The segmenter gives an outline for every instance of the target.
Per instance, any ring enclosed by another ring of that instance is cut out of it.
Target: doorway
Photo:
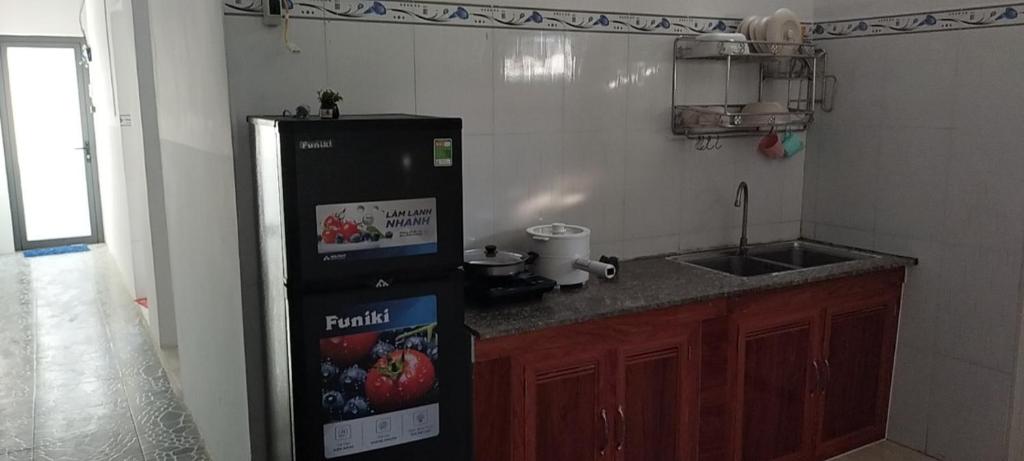
[[[88,91],[88,74],[83,53],[83,40],[76,38],[0,37],[0,120],[10,193],[13,230],[16,251],[65,245],[97,243],[102,240],[102,224],[95,158],[92,114]]]

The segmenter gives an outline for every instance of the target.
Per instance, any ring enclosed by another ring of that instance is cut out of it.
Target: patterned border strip
[[[294,7],[291,11],[291,17],[296,18],[465,26],[510,28],[540,30],[653,34],[662,35],[689,35],[710,32],[733,31],[739,23],[739,19],[686,16],[671,16],[646,14],[612,13],[457,4],[378,0],[294,0]],[[260,15],[262,10],[262,0],[224,0],[224,10],[227,15]]]
[[[1024,4],[1013,4],[888,16],[870,18],[822,22],[814,25],[811,38],[818,40],[913,33],[1024,25]]]

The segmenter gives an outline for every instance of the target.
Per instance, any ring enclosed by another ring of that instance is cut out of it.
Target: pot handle
[[[530,265],[531,264],[535,263],[535,261],[539,258],[539,254],[535,252],[531,251],[527,253],[527,257],[524,260],[524,264]]]
[[[607,279],[611,279],[615,277],[617,270],[615,266],[608,264],[583,258],[579,258],[574,261],[573,266],[577,269],[585,271]]]

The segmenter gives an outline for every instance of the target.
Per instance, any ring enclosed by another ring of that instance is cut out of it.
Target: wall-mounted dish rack
[[[820,103],[824,111],[831,111],[832,99],[837,81],[836,77],[820,72],[827,64],[827,53],[808,42],[799,44],[751,40],[745,41],[705,41],[693,36],[676,37],[674,48],[672,99],[672,133],[693,138],[761,135],[774,129],[778,131],[805,131],[813,122],[816,103]],[[725,66],[724,93],[719,104],[679,104],[679,99],[684,93],[679,84],[679,66],[685,61],[719,61]],[[777,101],[786,111],[744,113],[745,104],[731,99],[736,71],[741,63],[755,63],[758,67],[757,102]],[[821,99],[817,99],[819,80],[825,81]],[[773,81],[781,83],[772,87],[771,96],[766,84]],[[786,87],[782,93],[776,89],[782,86]]]

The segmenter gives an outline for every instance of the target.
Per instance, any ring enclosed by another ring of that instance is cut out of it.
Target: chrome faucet
[[[747,230],[748,224],[748,213],[749,191],[747,183],[743,181],[741,181],[738,187],[734,204],[735,207],[743,206],[742,225],[742,230],[741,237],[737,253],[740,257],[746,255],[748,242]]]

